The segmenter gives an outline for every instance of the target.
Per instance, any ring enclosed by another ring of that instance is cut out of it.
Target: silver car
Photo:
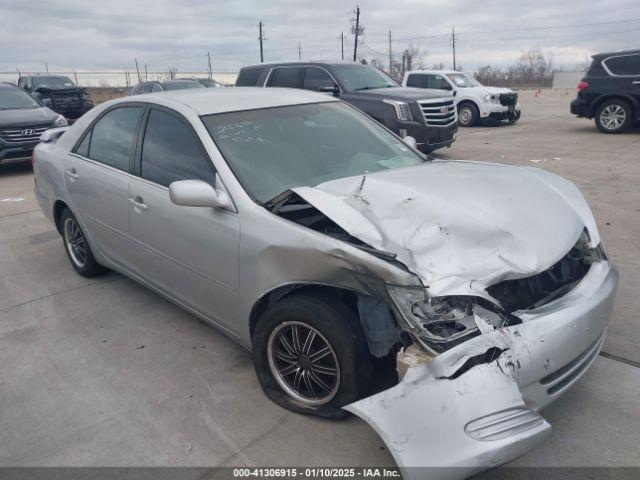
[[[568,389],[588,368],[602,347],[619,275],[608,259],[592,214],[575,185],[544,170],[474,162],[434,160],[415,151],[411,138],[400,139],[358,110],[330,96],[299,90],[242,88],[189,90],[137,96],[103,103],[67,129],[48,130],[35,151],[36,194],[43,213],[56,225],[73,268],[81,275],[94,276],[109,268],[131,277],[218,328],[253,352],[257,375],[267,396],[287,409],[335,418],[350,410],[374,426],[408,477],[421,475],[414,467],[460,467],[430,473],[463,476],[513,459],[546,439],[551,427],[538,412]]]

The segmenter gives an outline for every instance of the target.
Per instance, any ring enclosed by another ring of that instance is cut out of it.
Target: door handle
[[[129,203],[133,205],[135,207],[134,208],[142,210],[147,210],[147,205],[143,203],[143,199],[140,197],[137,197],[133,198],[129,198]]]
[[[65,171],[66,175],[70,177],[71,179],[76,180],[80,177],[79,176],[76,172],[76,170],[77,169],[73,168]]]

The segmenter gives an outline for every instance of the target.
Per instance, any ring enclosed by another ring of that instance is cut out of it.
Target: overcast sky
[[[134,69],[134,57],[151,70],[163,71],[172,66],[183,72],[206,69],[206,51],[212,51],[214,71],[236,71],[240,66],[259,62],[257,24],[260,19],[266,24],[265,61],[297,60],[300,41],[304,60],[335,60],[340,58],[339,33],[345,32],[345,56],[352,56],[353,37],[349,32],[354,2],[339,0],[232,0],[106,0],[99,2],[75,0],[20,1],[0,0],[1,41],[0,71],[43,70],[46,60],[51,70],[109,70]],[[515,61],[525,49],[538,45],[560,65],[572,67],[595,52],[640,47],[640,2],[636,0],[539,0],[535,1],[499,0],[476,1],[436,0],[373,0],[360,2],[361,20],[365,30],[362,52],[369,58],[375,56],[388,63],[387,31],[392,30],[394,52],[398,54],[410,43],[421,46],[427,65],[443,62],[448,68],[451,63],[451,49],[448,35],[454,25],[459,35],[457,47],[459,64],[470,70],[484,64],[506,65]],[[581,27],[569,25],[601,23]]]

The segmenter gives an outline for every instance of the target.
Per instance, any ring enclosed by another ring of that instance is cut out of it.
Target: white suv
[[[456,104],[458,111],[459,125],[465,127],[477,125],[482,121],[489,120],[499,122],[506,121],[513,124],[521,117],[521,109],[517,101],[518,94],[507,88],[491,87],[484,86],[471,75],[463,72],[439,70],[419,70],[405,73],[402,85],[409,87],[452,90],[456,91]]]

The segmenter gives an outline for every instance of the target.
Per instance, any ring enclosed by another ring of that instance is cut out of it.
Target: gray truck
[[[77,85],[68,77],[60,75],[26,75],[20,77],[17,85],[39,101],[45,106],[62,115],[69,120],[75,120],[95,106],[85,88]]]
[[[371,66],[354,63],[332,63],[300,62],[296,63],[263,64],[241,68],[236,83],[236,87],[249,86],[300,88],[332,94],[356,107],[402,137],[410,136],[415,138],[418,150],[427,153],[443,147],[449,147],[455,141],[458,125],[454,97],[451,91],[403,87],[382,71]]]

